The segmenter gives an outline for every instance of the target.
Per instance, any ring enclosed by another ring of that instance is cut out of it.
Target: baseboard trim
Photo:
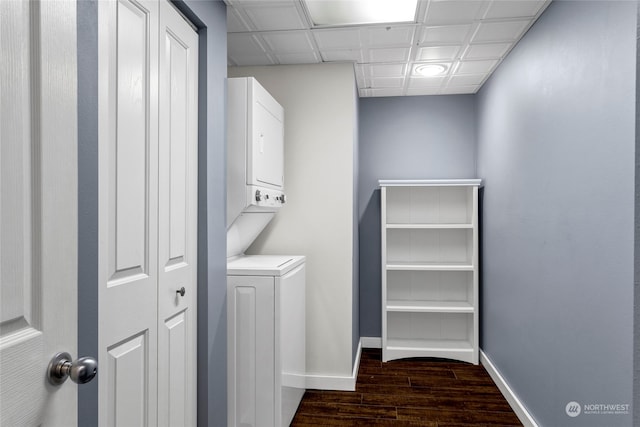
[[[358,369],[359,368],[363,344],[361,339],[358,345],[357,353],[355,359],[351,376],[314,375],[306,374],[306,388],[309,389],[325,390],[348,391],[355,391]]]
[[[535,420],[509,385],[490,359],[481,349],[480,351],[480,361],[487,371],[521,422],[526,427],[539,427]]]
[[[382,339],[379,337],[362,337],[361,336],[360,341],[362,348],[366,348],[381,349],[382,347]]]

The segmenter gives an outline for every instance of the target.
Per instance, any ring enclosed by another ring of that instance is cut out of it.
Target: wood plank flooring
[[[318,426],[397,426],[460,427],[510,427],[522,425],[482,365],[474,365],[447,360],[433,359],[407,359],[381,363],[381,350],[365,349],[362,354],[355,392],[307,390],[291,425],[295,427]]]

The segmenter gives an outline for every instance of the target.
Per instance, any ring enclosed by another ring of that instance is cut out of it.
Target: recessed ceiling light
[[[410,22],[415,21],[416,9],[418,0],[305,0],[310,16],[315,26],[331,26],[354,25],[382,23],[403,22]]]
[[[423,76],[427,77],[436,76],[444,74],[447,70],[447,66],[440,64],[426,64],[417,66],[414,70],[414,73]]]

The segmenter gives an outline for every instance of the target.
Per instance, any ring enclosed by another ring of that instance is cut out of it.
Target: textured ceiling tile
[[[465,25],[457,25],[433,27],[423,27],[421,33],[419,40],[420,44],[460,44],[466,41],[473,25],[467,24]]]
[[[488,73],[492,71],[495,66],[499,63],[499,60],[481,60],[477,61],[464,61],[460,62],[458,67],[455,74],[477,74]]]
[[[440,91],[439,87],[422,87],[420,88],[408,88],[406,92],[407,96],[416,96],[437,95]]]
[[[403,89],[397,88],[373,88],[368,90],[369,94],[369,96],[381,97],[398,96],[402,96],[403,94]]]
[[[229,55],[244,55],[242,56],[255,55],[263,53],[265,52],[254,36],[249,33],[233,33],[228,35],[227,39]]]
[[[363,40],[368,46],[373,47],[393,46],[404,45],[411,45],[413,38],[414,26],[388,26],[386,27],[374,27],[362,30],[366,35],[363,36]]]
[[[261,35],[271,50],[280,53],[296,53],[312,51],[314,50],[310,35],[305,31],[288,31],[286,32],[275,32],[261,33]]]
[[[370,49],[369,52],[369,62],[406,62],[409,58],[410,50],[407,46],[406,48],[392,48]]]
[[[246,25],[236,9],[232,7],[227,7],[227,30],[229,33],[250,31],[249,25]]]
[[[372,77],[403,77],[405,72],[405,64],[383,64],[385,65],[377,64],[371,64],[369,67],[370,72]]]
[[[298,12],[297,8],[293,2],[284,3],[280,2],[260,2],[245,6],[244,10],[257,31],[287,30],[298,29],[303,29],[307,28],[305,22]]]
[[[359,49],[344,49],[340,50],[323,50],[320,52],[324,61],[354,61],[360,63],[365,62],[363,56],[363,52]]]
[[[512,45],[509,43],[495,43],[493,44],[485,44],[471,45],[464,55],[464,59],[498,59],[503,57]]]
[[[521,0],[517,1],[511,0],[497,0],[492,2],[485,16],[486,19],[515,18],[513,17],[532,17],[536,15],[545,4],[546,0]]]
[[[416,56],[416,61],[430,61],[451,60],[456,59],[457,55],[460,50],[460,46],[434,46],[432,47],[422,47],[418,49]]]
[[[519,21],[493,22],[481,23],[473,37],[472,43],[502,41],[512,41],[518,39],[529,25],[530,21],[517,20]]]
[[[446,78],[447,77],[413,77],[409,79],[408,88],[438,88],[442,85]]]
[[[319,56],[312,52],[308,52],[306,53],[276,53],[275,56],[280,64],[302,64],[317,63],[321,62]]]
[[[321,30],[311,30],[318,46],[321,50],[361,48],[360,31],[357,29],[325,29]]]
[[[457,24],[466,23],[471,23],[478,18],[485,5],[484,1],[474,0],[443,0],[439,1],[432,1],[429,6],[425,22],[428,25]]]
[[[399,78],[381,77],[383,78],[371,78],[371,88],[402,88],[404,84],[404,78],[401,77]]]

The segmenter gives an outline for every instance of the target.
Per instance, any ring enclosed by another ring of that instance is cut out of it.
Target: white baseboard
[[[362,337],[361,336],[360,341],[362,348],[371,348],[378,349],[382,348],[382,339],[379,337]]]
[[[508,384],[492,362],[484,352],[480,349],[480,361],[496,384],[507,401],[521,422],[526,427],[538,427],[537,423],[518,397]]]
[[[358,369],[359,368],[363,344],[361,339],[358,346],[356,357],[354,362],[351,376],[316,375],[306,374],[306,388],[309,389],[326,390],[349,391],[355,391]]]

